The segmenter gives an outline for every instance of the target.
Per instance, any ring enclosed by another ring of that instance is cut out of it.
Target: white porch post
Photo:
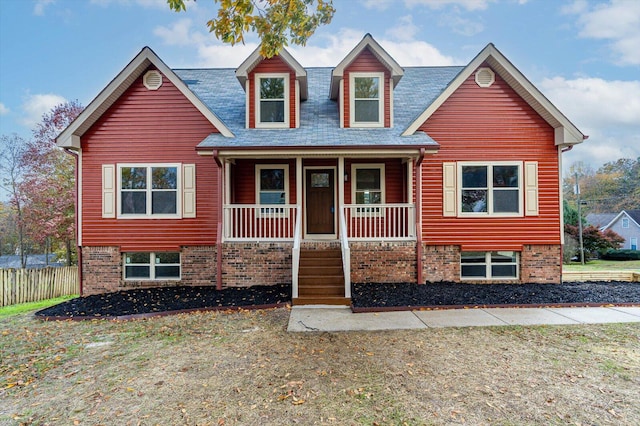
[[[343,209],[345,203],[344,198],[344,180],[345,172],[344,161],[344,157],[338,157],[338,175],[336,178],[338,182],[338,209]],[[344,231],[341,228],[340,233]]]
[[[223,198],[225,207],[229,205],[231,200],[231,174],[229,161],[226,160],[222,162],[224,181],[223,189],[224,193]],[[224,209],[223,222],[223,234],[225,238],[228,237],[230,232],[229,227],[231,223],[230,211],[228,209]]]
[[[296,204],[302,207],[303,193],[303,178],[302,161],[302,157],[296,157]]]
[[[414,165],[412,159],[408,159],[407,163],[407,203],[412,204],[413,202],[413,169]],[[409,214],[408,221],[409,225],[415,229],[415,208],[409,210]],[[410,236],[415,236],[415,232],[410,232]]]

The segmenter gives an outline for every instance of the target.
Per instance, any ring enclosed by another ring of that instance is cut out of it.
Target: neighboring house
[[[291,283],[294,303],[349,303],[351,283],[382,282],[559,282],[561,275],[561,153],[587,138],[490,43],[467,66],[403,68],[368,34],[345,58],[336,58],[335,68],[305,68],[285,50],[268,60],[255,51],[236,69],[170,69],[146,46],[57,139],[58,145],[78,155],[78,235],[83,295],[143,286],[186,285],[248,286],[259,284]]]
[[[624,210],[617,214],[591,214],[587,215],[586,219],[588,223],[598,227],[602,231],[609,230],[613,231],[625,239],[622,249],[639,250],[640,230],[640,210]]]

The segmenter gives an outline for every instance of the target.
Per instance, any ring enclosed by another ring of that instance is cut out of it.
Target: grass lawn
[[[622,270],[632,270],[640,272],[640,260],[626,261],[621,261],[601,260],[591,260],[582,265],[578,262],[571,262],[573,263],[563,265],[563,270],[568,271],[592,271],[607,270],[611,271]]]
[[[454,424],[531,425],[600,424],[637,425],[640,418],[640,323],[564,326],[451,328],[403,331],[330,333],[287,333],[288,308],[255,311],[194,313],[132,321],[42,322],[29,313],[0,317],[0,425],[80,424],[105,425],[366,425],[435,425]]]
[[[0,318],[4,317],[42,309],[55,305],[62,302],[79,296],[77,295],[69,295],[67,296],[63,296],[56,298],[40,301],[7,306],[5,307],[0,307]]]

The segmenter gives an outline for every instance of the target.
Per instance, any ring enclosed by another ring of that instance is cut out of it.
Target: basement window
[[[518,279],[519,259],[518,253],[513,251],[494,251],[492,252],[461,252],[461,279],[493,280],[502,279]]]
[[[123,254],[124,264],[124,278],[130,280],[179,280],[181,275],[180,253],[174,252],[161,252],[157,253],[141,252],[133,252]]]

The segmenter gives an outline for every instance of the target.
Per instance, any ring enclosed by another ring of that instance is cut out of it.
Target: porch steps
[[[317,304],[346,305],[350,305],[350,299],[344,297],[344,277],[342,263],[342,255],[340,249],[316,250],[302,249],[300,252],[300,261],[298,285],[298,297],[293,300],[293,305]]]

